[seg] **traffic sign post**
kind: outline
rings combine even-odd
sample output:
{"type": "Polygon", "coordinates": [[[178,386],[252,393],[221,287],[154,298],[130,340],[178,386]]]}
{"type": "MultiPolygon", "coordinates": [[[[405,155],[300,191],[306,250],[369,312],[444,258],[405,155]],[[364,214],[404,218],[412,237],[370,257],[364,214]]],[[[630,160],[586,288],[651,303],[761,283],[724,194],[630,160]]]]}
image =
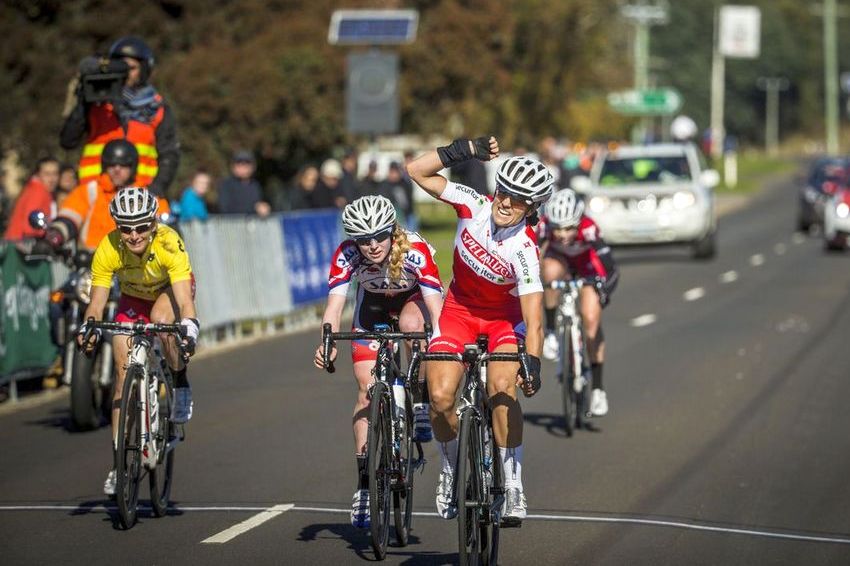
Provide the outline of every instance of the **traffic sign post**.
{"type": "Polygon", "coordinates": [[[668,116],[674,114],[681,108],[682,98],[679,92],[672,88],[660,88],[656,89],[630,90],[609,93],[607,97],[608,103],[615,111],[625,115],[640,116],[668,116]]]}

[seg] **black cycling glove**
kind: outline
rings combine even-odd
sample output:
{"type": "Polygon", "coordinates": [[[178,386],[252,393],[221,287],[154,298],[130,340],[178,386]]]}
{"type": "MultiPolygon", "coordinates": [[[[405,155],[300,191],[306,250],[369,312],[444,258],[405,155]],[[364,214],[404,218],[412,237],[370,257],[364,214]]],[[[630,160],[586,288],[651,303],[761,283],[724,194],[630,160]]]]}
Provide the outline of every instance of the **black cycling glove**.
{"type": "Polygon", "coordinates": [[[444,167],[450,167],[474,158],[484,161],[490,160],[489,140],[493,136],[486,136],[473,139],[472,140],[463,138],[455,140],[449,145],[436,148],[438,155],[444,167]]]}
{"type": "Polygon", "coordinates": [[[527,360],[528,377],[530,378],[532,391],[526,394],[527,398],[536,394],[540,389],[542,384],[540,376],[541,370],[541,363],[540,358],[532,355],[528,355],[527,360]]]}

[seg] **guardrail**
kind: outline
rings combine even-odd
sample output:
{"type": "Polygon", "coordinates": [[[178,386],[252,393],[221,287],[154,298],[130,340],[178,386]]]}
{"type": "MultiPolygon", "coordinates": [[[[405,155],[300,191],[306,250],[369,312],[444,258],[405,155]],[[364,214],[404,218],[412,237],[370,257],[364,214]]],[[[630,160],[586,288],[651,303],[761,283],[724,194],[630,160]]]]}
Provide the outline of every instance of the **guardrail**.
{"type": "MultiPolygon", "coordinates": [[[[330,209],[276,214],[266,218],[225,216],[215,216],[204,222],[190,222],[179,226],[190,255],[197,286],[196,307],[203,326],[201,347],[261,334],[302,329],[320,322],[320,309],[327,295],[328,263],[342,237],[339,210],[330,209]]],[[[16,398],[15,381],[42,376],[55,359],[56,351],[49,334],[48,301],[50,292],[68,277],[68,268],[57,262],[25,262],[13,244],[0,241],[0,297],[5,304],[0,321],[0,384],[10,383],[10,398],[16,398]]]]}

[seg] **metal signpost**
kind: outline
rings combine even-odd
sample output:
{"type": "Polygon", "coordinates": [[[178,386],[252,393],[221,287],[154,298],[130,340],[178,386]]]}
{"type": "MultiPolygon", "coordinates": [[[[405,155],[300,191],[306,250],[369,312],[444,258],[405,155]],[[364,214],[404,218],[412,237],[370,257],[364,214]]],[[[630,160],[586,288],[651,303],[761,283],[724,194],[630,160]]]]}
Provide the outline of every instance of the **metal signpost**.
{"type": "Polygon", "coordinates": [[[418,10],[337,10],[332,14],[328,35],[329,43],[336,45],[373,47],[369,51],[350,53],[347,58],[346,103],[346,123],[349,132],[373,135],[397,133],[400,129],[399,84],[399,59],[397,54],[379,50],[376,46],[398,45],[410,43],[415,40],[418,24],[418,10]]]}

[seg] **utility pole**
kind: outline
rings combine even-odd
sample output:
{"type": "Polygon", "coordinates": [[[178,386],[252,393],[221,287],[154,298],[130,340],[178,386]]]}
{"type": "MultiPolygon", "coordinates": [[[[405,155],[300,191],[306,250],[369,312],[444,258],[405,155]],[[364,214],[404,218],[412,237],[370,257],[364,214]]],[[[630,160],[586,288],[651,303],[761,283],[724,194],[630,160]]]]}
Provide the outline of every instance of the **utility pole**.
{"type": "Polygon", "coordinates": [[[779,92],[787,90],[789,86],[789,81],[784,77],[759,77],[756,82],[759,89],[766,92],[765,138],[766,152],[771,156],[775,156],[778,152],[779,92]]]}
{"type": "Polygon", "coordinates": [[[720,31],[719,14],[719,6],[715,6],[712,48],[711,84],[710,126],[711,144],[711,157],[717,161],[723,155],[723,142],[725,138],[724,119],[725,89],[725,57],[720,53],[719,40],[720,31]]]}
{"type": "Polygon", "coordinates": [[[837,154],[839,150],[838,137],[838,99],[839,95],[838,86],[837,39],[837,25],[836,0],[824,0],[823,7],[824,62],[825,84],[825,120],[827,152],[832,155],[837,154]]]}
{"type": "MultiPolygon", "coordinates": [[[[644,0],[640,0],[635,4],[628,4],[621,7],[620,12],[623,17],[631,21],[635,27],[634,48],[634,89],[640,91],[646,90],[649,86],[649,66],[650,50],[649,43],[650,39],[649,26],[666,24],[668,20],[668,7],[667,0],[658,0],[651,5],[644,0]]],[[[648,118],[643,118],[638,133],[632,137],[645,137],[648,126],[648,118]]]]}

